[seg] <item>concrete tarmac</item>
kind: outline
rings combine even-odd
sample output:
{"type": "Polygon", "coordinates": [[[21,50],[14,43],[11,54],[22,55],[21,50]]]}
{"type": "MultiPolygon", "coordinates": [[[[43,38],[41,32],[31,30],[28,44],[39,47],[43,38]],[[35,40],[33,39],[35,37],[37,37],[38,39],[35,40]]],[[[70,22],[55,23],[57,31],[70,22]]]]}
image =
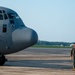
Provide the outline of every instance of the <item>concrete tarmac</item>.
{"type": "Polygon", "coordinates": [[[0,75],[68,75],[66,74],[71,75],[75,75],[75,71],[71,68],[73,68],[73,62],[70,58],[70,54],[71,48],[28,48],[24,50],[19,52],[8,55],[6,55],[6,57],[8,60],[5,64],[5,65],[0,67],[0,75]]]}

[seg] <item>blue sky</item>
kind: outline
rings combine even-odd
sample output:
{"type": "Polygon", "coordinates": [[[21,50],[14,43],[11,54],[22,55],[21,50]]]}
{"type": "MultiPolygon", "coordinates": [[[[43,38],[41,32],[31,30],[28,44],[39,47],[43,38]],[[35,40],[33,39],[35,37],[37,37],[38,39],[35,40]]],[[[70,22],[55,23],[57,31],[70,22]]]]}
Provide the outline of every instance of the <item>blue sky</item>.
{"type": "Polygon", "coordinates": [[[22,19],[26,26],[34,29],[38,34],[40,40],[53,41],[71,42],[75,42],[75,0],[0,0],[0,6],[2,6],[10,8],[16,11],[22,19]]]}

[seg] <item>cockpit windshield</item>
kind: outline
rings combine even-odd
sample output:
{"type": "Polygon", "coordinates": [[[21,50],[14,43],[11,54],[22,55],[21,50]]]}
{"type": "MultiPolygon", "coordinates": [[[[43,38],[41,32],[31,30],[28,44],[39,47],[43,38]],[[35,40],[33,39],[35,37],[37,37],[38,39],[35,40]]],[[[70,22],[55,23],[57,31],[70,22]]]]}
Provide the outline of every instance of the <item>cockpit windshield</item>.
{"type": "Polygon", "coordinates": [[[9,20],[10,19],[14,19],[15,17],[16,16],[12,13],[8,13],[9,20]]]}
{"type": "Polygon", "coordinates": [[[10,19],[12,19],[17,18],[18,20],[19,16],[13,13],[8,13],[9,20],[10,19]]]}
{"type": "Polygon", "coordinates": [[[13,19],[19,19],[20,17],[15,13],[13,13],[9,12],[11,13],[6,13],[6,11],[4,10],[0,10],[0,20],[7,20],[8,18],[12,20],[13,19]]]}

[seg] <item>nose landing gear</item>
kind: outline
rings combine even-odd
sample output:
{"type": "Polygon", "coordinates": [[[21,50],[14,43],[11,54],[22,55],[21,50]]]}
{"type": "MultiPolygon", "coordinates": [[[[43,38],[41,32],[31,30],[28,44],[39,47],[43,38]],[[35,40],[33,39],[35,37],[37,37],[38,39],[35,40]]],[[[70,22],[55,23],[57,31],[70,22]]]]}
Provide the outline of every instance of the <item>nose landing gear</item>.
{"type": "Polygon", "coordinates": [[[7,60],[3,54],[1,52],[0,55],[0,66],[4,65],[5,61],[7,60]]]}

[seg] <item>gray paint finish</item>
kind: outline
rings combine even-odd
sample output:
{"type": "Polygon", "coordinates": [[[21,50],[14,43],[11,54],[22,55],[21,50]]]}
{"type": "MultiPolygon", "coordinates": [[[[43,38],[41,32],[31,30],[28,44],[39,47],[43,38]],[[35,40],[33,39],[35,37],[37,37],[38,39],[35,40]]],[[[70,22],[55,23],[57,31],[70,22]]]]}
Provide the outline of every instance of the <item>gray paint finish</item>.
{"type": "Polygon", "coordinates": [[[0,53],[7,54],[8,54],[12,53],[17,52],[31,46],[35,44],[36,43],[38,39],[38,35],[37,34],[34,30],[27,27],[25,25],[19,16],[16,12],[8,8],[2,7],[0,7],[0,11],[2,11],[2,13],[0,13],[1,16],[2,14],[3,19],[1,20],[0,18],[0,53]],[[5,18],[4,14],[6,14],[7,18],[5,18]],[[4,28],[3,27],[3,25],[6,25],[6,27],[4,28]],[[4,29],[4,31],[6,32],[3,32],[3,29],[4,29]]]}

